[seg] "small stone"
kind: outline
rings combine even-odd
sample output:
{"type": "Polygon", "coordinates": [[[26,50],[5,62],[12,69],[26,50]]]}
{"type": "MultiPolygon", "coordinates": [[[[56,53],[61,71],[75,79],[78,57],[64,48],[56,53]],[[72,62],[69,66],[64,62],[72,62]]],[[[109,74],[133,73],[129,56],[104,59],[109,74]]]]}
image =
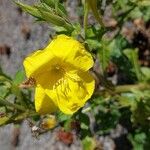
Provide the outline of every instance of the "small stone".
{"type": "Polygon", "coordinates": [[[9,47],[7,44],[0,44],[0,55],[8,55],[6,56],[10,57],[11,51],[10,45],[9,47]]]}
{"type": "Polygon", "coordinates": [[[31,35],[31,31],[29,27],[26,23],[23,23],[21,27],[21,32],[23,35],[25,39],[25,40],[29,40],[31,35]]]}

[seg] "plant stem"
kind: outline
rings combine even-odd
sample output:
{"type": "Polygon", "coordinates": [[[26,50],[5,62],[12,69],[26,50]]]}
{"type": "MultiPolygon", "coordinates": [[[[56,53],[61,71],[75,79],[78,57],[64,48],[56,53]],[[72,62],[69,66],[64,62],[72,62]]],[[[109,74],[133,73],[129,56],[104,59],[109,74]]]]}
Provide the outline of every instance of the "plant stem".
{"type": "Polygon", "coordinates": [[[87,2],[87,0],[85,0],[84,9],[84,24],[83,22],[84,26],[84,35],[86,38],[87,26],[88,18],[89,6],[87,2]]]}
{"type": "Polygon", "coordinates": [[[17,121],[21,120],[32,117],[36,116],[40,115],[39,114],[33,111],[26,111],[26,112],[21,114],[20,117],[17,117],[13,120],[17,121]]]}
{"type": "Polygon", "coordinates": [[[91,9],[93,14],[95,17],[95,18],[98,22],[103,29],[104,27],[104,25],[101,14],[98,12],[97,5],[97,0],[86,0],[88,4],[91,9]]]}
{"type": "Polygon", "coordinates": [[[130,85],[125,85],[117,86],[115,89],[115,93],[129,92],[133,90],[133,89],[140,90],[150,89],[150,85],[146,83],[138,83],[140,84],[130,85]]]}
{"type": "Polygon", "coordinates": [[[135,90],[148,90],[149,89],[150,91],[150,85],[146,83],[138,83],[140,84],[130,85],[123,85],[117,86],[113,89],[111,90],[106,88],[106,89],[98,91],[96,91],[94,95],[100,95],[101,96],[107,93],[107,94],[112,95],[114,95],[127,92],[132,92],[133,88],[135,90]]]}
{"type": "Polygon", "coordinates": [[[0,103],[1,105],[14,107],[14,108],[19,110],[21,111],[25,111],[27,110],[23,107],[17,104],[14,104],[6,100],[2,100],[4,99],[1,97],[0,98],[0,103]]]}

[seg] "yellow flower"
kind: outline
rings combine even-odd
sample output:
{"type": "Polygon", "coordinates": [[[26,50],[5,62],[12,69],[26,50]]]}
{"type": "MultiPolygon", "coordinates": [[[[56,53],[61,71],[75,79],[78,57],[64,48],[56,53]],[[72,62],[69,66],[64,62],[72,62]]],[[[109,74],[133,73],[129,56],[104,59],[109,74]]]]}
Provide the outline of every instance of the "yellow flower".
{"type": "Polygon", "coordinates": [[[95,82],[93,78],[90,74],[88,70],[93,66],[93,60],[91,54],[85,50],[84,46],[79,42],[70,37],[63,35],[59,35],[43,50],[39,50],[35,52],[29,56],[24,60],[24,65],[27,77],[32,78],[36,81],[35,100],[35,105],[36,111],[40,113],[40,114],[44,114],[54,112],[59,108],[63,113],[68,114],[73,114],[79,109],[84,106],[85,102],[90,98],[93,93],[95,85],[95,82]]]}

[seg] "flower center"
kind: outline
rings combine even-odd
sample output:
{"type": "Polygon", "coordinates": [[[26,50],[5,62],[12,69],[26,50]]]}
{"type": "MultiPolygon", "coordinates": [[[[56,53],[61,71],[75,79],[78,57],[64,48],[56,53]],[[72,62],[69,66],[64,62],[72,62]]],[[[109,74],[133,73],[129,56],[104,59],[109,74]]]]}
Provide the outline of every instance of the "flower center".
{"type": "Polygon", "coordinates": [[[58,64],[54,66],[53,67],[54,75],[58,77],[57,80],[53,86],[53,90],[56,90],[56,92],[58,96],[59,99],[59,94],[63,94],[66,98],[67,101],[69,94],[69,93],[71,90],[70,86],[70,82],[69,80],[73,81],[71,82],[76,82],[79,86],[80,87],[84,86],[83,87],[85,86],[81,85],[82,83],[82,81],[76,73],[76,72],[67,71],[65,67],[65,66],[58,64]]]}
{"type": "Polygon", "coordinates": [[[65,71],[63,66],[59,64],[57,64],[53,66],[52,70],[55,77],[57,77],[57,81],[55,83],[53,87],[53,89],[55,89],[64,82],[64,79],[65,71]]]}
{"type": "Polygon", "coordinates": [[[62,64],[55,64],[54,66],[53,64],[52,71],[54,71],[54,73],[64,75],[65,72],[64,67],[62,64]]]}
{"type": "Polygon", "coordinates": [[[60,70],[60,66],[56,66],[55,68],[56,70],[60,70]]]}

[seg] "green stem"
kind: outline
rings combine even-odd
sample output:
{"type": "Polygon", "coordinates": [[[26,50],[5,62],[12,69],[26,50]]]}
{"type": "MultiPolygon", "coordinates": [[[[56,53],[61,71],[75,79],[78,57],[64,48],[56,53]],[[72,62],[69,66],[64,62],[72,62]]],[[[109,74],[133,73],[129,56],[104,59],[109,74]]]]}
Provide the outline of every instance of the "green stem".
{"type": "Polygon", "coordinates": [[[27,111],[20,116],[22,117],[16,118],[15,117],[15,121],[23,120],[24,119],[32,117],[38,116],[39,114],[33,111],[27,111]]]}
{"type": "Polygon", "coordinates": [[[7,75],[0,74],[0,80],[2,81],[6,81],[10,83],[11,84],[12,83],[11,79],[8,79],[10,78],[5,76],[7,75]]]}
{"type": "Polygon", "coordinates": [[[4,99],[1,97],[0,98],[0,103],[1,105],[14,107],[14,108],[19,110],[21,111],[25,111],[27,110],[23,107],[17,104],[14,104],[6,100],[2,100],[4,99]]]}
{"type": "Polygon", "coordinates": [[[150,85],[146,83],[138,83],[140,84],[130,85],[125,85],[117,86],[115,89],[115,93],[129,92],[133,90],[134,89],[139,90],[143,90],[150,89],[150,85]]]}
{"type": "Polygon", "coordinates": [[[97,0],[86,0],[88,4],[91,9],[93,14],[98,22],[102,28],[104,28],[104,24],[102,18],[102,16],[100,12],[98,12],[97,5],[97,0]]]}
{"type": "Polygon", "coordinates": [[[84,24],[83,22],[84,26],[84,32],[86,38],[87,27],[88,19],[89,6],[87,2],[87,0],[85,0],[84,9],[84,24]]]}
{"type": "Polygon", "coordinates": [[[35,112],[33,112],[27,111],[23,113],[18,116],[18,115],[10,117],[8,121],[7,120],[7,124],[11,123],[15,123],[15,124],[19,123],[25,119],[28,118],[36,116],[37,116],[39,115],[35,112]]]}
{"type": "Polygon", "coordinates": [[[140,84],[130,85],[125,85],[115,86],[117,87],[113,90],[107,89],[107,88],[103,90],[99,91],[96,91],[94,95],[101,96],[106,94],[109,95],[107,94],[111,95],[114,95],[127,92],[132,92],[133,88],[135,90],[148,90],[149,89],[150,91],[150,85],[145,83],[138,83],[140,84]]]}

